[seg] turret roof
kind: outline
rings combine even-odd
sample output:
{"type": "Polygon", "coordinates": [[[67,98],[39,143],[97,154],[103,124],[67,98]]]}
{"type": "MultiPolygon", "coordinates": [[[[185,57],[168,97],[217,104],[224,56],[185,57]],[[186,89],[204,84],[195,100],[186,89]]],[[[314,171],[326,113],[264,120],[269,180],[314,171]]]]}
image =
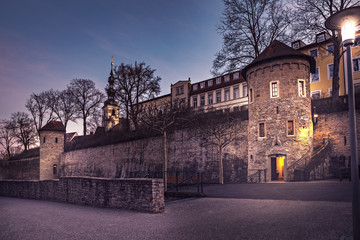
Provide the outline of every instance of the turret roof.
{"type": "Polygon", "coordinates": [[[65,127],[62,122],[58,121],[51,121],[48,123],[43,127],[38,131],[57,131],[66,132],[65,127]]]}

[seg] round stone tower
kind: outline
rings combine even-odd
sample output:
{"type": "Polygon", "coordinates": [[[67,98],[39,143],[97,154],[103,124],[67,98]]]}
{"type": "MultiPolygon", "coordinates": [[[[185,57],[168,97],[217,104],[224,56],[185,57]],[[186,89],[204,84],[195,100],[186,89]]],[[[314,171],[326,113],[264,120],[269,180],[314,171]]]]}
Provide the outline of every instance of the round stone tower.
{"type": "Polygon", "coordinates": [[[40,180],[44,180],[53,179],[58,177],[60,159],[60,155],[64,152],[64,146],[65,128],[62,122],[56,121],[51,121],[39,130],[40,136],[40,180]]]}
{"type": "Polygon", "coordinates": [[[302,54],[278,41],[273,41],[257,58],[242,71],[242,74],[248,83],[249,97],[248,154],[248,176],[259,172],[257,171],[262,169],[261,181],[270,181],[279,180],[290,181],[293,177],[293,166],[298,164],[306,156],[311,154],[313,148],[312,137],[313,131],[311,113],[310,84],[309,80],[310,74],[314,72],[315,68],[315,61],[312,57],[302,54]]]}

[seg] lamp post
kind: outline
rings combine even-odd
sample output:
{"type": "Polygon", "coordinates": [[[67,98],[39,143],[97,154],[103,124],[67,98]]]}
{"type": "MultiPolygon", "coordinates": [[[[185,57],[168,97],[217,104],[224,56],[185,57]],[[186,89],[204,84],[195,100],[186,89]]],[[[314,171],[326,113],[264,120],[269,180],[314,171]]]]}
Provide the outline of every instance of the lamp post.
{"type": "Polygon", "coordinates": [[[331,30],[341,30],[343,46],[346,47],[346,56],[347,70],[348,86],[349,122],[351,157],[351,169],[352,191],[352,208],[353,230],[353,239],[360,240],[360,210],[359,203],[360,199],[359,176],[358,158],[357,147],[356,122],[354,92],[354,88],[352,76],[351,46],[354,42],[355,36],[355,26],[360,25],[360,7],[353,7],[342,10],[330,16],[325,22],[325,27],[331,30]]]}

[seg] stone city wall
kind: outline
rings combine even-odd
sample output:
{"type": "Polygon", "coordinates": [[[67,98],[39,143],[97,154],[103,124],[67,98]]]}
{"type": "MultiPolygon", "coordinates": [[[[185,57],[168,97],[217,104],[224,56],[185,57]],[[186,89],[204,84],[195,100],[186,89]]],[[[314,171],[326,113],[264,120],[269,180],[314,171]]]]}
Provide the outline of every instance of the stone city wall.
{"type": "Polygon", "coordinates": [[[164,211],[164,188],[162,179],[110,179],[83,177],[67,177],[54,180],[34,181],[16,181],[6,180],[0,181],[0,196],[24,198],[29,199],[44,200],[64,202],[75,204],[86,205],[98,207],[103,207],[127,209],[145,212],[160,213],[164,211]]]}
{"type": "MultiPolygon", "coordinates": [[[[93,148],[70,151],[62,154],[60,164],[60,174],[63,176],[90,176],[95,177],[118,178],[129,177],[131,172],[142,171],[162,171],[163,157],[163,141],[161,136],[150,138],[137,140],[93,148]]],[[[194,128],[178,130],[173,133],[168,134],[168,170],[193,171],[199,170],[205,172],[204,177],[206,182],[218,182],[219,172],[219,157],[216,145],[211,144],[213,139],[203,136],[199,130],[194,128]]],[[[246,180],[247,170],[247,120],[243,121],[239,120],[239,124],[241,131],[233,142],[226,147],[224,153],[224,178],[225,182],[238,182],[246,180]]]]}
{"type": "Polygon", "coordinates": [[[0,161],[0,179],[17,179],[26,180],[39,179],[39,166],[40,158],[38,157],[32,157],[34,158],[29,158],[17,160],[0,161]]]}

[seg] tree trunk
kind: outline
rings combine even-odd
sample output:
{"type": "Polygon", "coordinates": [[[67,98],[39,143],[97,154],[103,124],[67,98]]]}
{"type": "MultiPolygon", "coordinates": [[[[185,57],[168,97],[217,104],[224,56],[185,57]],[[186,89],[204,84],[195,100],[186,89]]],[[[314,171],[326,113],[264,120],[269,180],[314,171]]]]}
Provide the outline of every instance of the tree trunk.
{"type": "Polygon", "coordinates": [[[219,173],[220,177],[219,180],[219,184],[224,184],[223,169],[223,163],[222,152],[223,150],[221,145],[219,148],[220,160],[219,173]]]}
{"type": "Polygon", "coordinates": [[[84,116],[83,121],[83,134],[85,137],[87,129],[85,128],[87,128],[86,119],[84,116]]]}
{"type": "Polygon", "coordinates": [[[165,130],[163,133],[163,148],[164,154],[163,171],[163,175],[164,187],[164,191],[168,190],[167,189],[167,135],[165,130]]]}

